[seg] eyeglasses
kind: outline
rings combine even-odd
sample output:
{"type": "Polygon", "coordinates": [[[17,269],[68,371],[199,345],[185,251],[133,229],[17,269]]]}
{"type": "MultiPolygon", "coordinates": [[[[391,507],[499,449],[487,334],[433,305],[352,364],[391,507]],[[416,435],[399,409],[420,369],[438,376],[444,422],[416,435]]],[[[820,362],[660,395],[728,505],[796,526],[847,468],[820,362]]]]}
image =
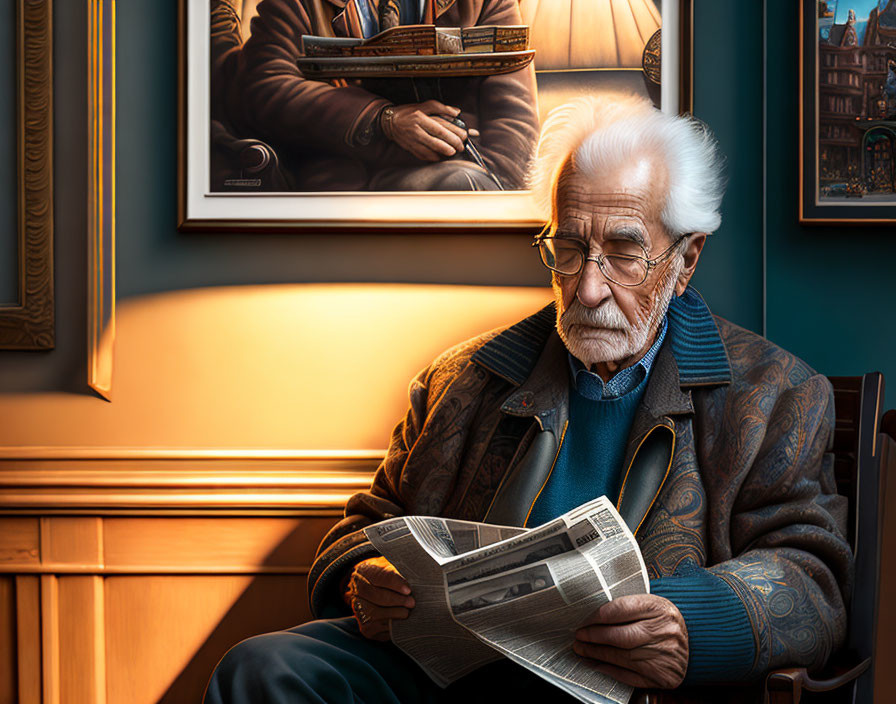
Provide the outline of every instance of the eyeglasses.
{"type": "Polygon", "coordinates": [[[616,284],[627,287],[639,286],[646,280],[651,270],[668,257],[682,241],[693,233],[689,233],[682,236],[656,257],[652,259],[629,252],[617,251],[617,247],[629,248],[639,247],[627,241],[623,244],[606,243],[604,253],[589,257],[589,246],[582,240],[563,236],[537,235],[531,246],[538,247],[542,261],[546,267],[559,274],[566,276],[575,276],[581,271],[587,261],[595,261],[605,278],[616,284]]]}

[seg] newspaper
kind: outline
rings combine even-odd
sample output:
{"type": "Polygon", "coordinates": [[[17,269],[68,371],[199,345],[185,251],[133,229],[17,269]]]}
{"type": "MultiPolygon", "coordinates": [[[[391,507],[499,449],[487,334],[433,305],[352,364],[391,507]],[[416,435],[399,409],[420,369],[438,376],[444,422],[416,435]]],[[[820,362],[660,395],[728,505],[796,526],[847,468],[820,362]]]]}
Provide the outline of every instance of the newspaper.
{"type": "Polygon", "coordinates": [[[443,687],[485,664],[506,657],[528,669],[582,701],[597,704],[627,704],[633,689],[597,671],[589,661],[573,653],[574,633],[590,615],[603,604],[619,596],[648,592],[649,584],[643,560],[634,537],[611,503],[603,495],[537,528],[526,529],[415,515],[390,519],[364,529],[371,542],[410,583],[416,604],[407,619],[391,621],[391,640],[418,663],[435,682],[443,687]]]}

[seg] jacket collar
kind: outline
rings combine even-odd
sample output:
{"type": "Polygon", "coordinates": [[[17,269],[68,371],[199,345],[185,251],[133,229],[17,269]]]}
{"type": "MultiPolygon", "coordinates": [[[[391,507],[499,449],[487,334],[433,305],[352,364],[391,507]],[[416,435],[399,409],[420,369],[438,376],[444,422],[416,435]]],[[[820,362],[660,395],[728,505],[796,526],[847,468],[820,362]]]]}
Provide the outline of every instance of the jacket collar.
{"type": "Polygon", "coordinates": [[[548,337],[532,371],[502,405],[502,411],[519,416],[537,416],[544,420],[558,408],[565,407],[568,392],[569,370],[566,348],[556,331],[552,331],[548,337]]]}
{"type": "Polygon", "coordinates": [[[681,387],[717,385],[726,384],[731,381],[730,363],[716,323],[703,298],[694,288],[688,286],[682,296],[673,298],[668,309],[669,326],[668,333],[668,341],[676,360],[681,387]]]}
{"type": "MultiPolygon", "coordinates": [[[[563,360],[564,347],[555,331],[556,309],[552,302],[540,311],[508,328],[483,345],[472,357],[473,361],[520,388],[505,402],[505,410],[520,415],[535,415],[551,407],[558,388],[566,390],[567,366],[563,360]]],[[[688,287],[682,296],[673,298],[668,309],[668,332],[656,363],[664,356],[668,357],[662,364],[663,374],[671,383],[661,386],[682,389],[695,386],[722,385],[730,382],[731,374],[727,353],[714,319],[702,297],[695,289],[688,287]]],[[[656,399],[655,408],[666,408],[671,399],[656,399]]],[[[644,403],[651,405],[649,390],[644,403]]]]}
{"type": "Polygon", "coordinates": [[[473,354],[472,360],[493,373],[507,380],[516,386],[520,386],[531,374],[545,347],[546,342],[555,328],[556,311],[553,302],[536,313],[509,327],[487,342],[473,354]]]}

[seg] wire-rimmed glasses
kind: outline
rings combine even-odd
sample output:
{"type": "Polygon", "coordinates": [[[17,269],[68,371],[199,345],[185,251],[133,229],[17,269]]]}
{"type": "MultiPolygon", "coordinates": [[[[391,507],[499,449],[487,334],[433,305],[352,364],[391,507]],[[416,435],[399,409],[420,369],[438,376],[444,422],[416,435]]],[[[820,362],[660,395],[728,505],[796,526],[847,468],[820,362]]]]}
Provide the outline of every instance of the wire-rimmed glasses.
{"type": "Polygon", "coordinates": [[[581,239],[558,235],[538,235],[531,246],[538,247],[542,261],[546,267],[559,274],[566,276],[575,276],[581,271],[587,261],[595,261],[606,279],[621,286],[632,287],[641,285],[647,278],[651,270],[668,257],[685,238],[689,237],[691,232],[679,238],[666,249],[657,256],[651,259],[646,256],[615,250],[621,246],[631,251],[632,244],[626,240],[622,246],[610,241],[604,244],[605,251],[593,256],[589,256],[590,249],[587,243],[581,239]]]}

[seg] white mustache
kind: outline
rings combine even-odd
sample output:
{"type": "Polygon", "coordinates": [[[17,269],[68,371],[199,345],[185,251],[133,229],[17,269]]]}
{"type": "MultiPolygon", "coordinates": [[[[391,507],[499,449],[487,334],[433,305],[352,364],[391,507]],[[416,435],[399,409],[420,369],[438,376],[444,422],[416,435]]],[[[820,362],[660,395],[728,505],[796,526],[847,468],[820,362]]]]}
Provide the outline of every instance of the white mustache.
{"type": "Polygon", "coordinates": [[[561,322],[566,330],[573,325],[580,324],[598,328],[624,330],[628,328],[630,324],[614,301],[609,301],[597,308],[590,308],[583,305],[578,299],[574,299],[570,307],[565,310],[561,317],[561,322]]]}

